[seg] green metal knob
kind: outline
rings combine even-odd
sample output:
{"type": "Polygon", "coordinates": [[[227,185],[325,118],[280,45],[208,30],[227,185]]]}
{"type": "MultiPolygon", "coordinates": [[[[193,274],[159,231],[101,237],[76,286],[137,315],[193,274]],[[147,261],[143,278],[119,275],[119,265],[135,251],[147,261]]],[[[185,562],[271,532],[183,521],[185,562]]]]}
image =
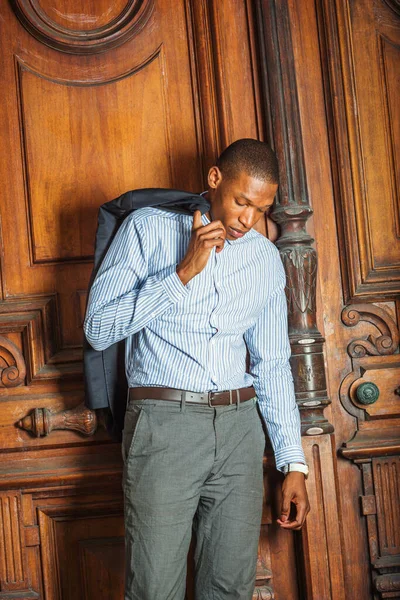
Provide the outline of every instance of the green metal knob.
{"type": "Polygon", "coordinates": [[[358,401],[362,404],[367,405],[375,403],[378,399],[380,394],[379,389],[374,383],[366,382],[361,384],[357,387],[356,394],[358,401]]]}

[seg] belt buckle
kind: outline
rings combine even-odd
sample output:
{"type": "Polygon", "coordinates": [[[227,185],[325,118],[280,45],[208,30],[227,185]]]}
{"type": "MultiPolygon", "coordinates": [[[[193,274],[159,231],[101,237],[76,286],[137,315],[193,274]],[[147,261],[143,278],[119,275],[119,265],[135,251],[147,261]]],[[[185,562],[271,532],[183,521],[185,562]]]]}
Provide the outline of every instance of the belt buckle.
{"type": "MultiPolygon", "coordinates": [[[[212,394],[216,393],[214,392],[208,392],[208,404],[210,407],[214,407],[214,405],[212,403],[212,394]]],[[[229,405],[232,405],[233,403],[232,390],[229,390],[229,405]]]]}

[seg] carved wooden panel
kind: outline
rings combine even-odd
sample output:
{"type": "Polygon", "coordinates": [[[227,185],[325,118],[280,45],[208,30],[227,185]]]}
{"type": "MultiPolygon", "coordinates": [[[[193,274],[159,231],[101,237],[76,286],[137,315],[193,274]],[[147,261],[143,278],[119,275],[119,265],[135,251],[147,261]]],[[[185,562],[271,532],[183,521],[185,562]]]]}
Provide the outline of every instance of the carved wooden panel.
{"type": "Polygon", "coordinates": [[[360,465],[362,470],[364,489],[365,494],[361,499],[361,510],[367,521],[370,556],[371,563],[373,570],[373,584],[378,598],[400,598],[400,458],[396,456],[374,458],[371,464],[367,462],[360,465]]]}
{"type": "Polygon", "coordinates": [[[30,241],[32,265],[92,259],[99,195],[93,195],[93,171],[95,171],[96,187],[102,190],[103,197],[107,197],[111,173],[130,173],[137,157],[140,153],[144,165],[149,164],[152,168],[142,169],[135,165],[135,185],[145,187],[160,187],[171,182],[172,152],[168,139],[169,133],[167,115],[166,92],[163,74],[165,54],[161,47],[143,63],[132,66],[131,71],[119,78],[97,83],[48,79],[19,63],[18,70],[24,141],[24,159],[26,175],[30,241]],[[104,152],[105,140],[113,142],[104,152]],[[140,123],[146,123],[145,129],[140,123]]]}
{"type": "MultiPolygon", "coordinates": [[[[0,354],[2,413],[0,447],[23,447],[40,445],[40,440],[18,432],[15,425],[35,407],[61,409],[76,406],[83,400],[82,365],[82,323],[91,264],[98,205],[134,187],[175,187],[197,191],[202,190],[202,146],[196,57],[193,37],[197,23],[187,0],[175,3],[172,21],[169,1],[142,0],[109,2],[105,0],[83,5],[75,0],[17,0],[1,4],[0,15],[2,67],[0,84],[8,100],[0,107],[0,125],[4,147],[4,159],[0,165],[2,220],[1,233],[2,259],[1,270],[0,333],[4,340],[0,354]]],[[[75,434],[55,433],[58,443],[77,442],[75,434]]],[[[208,92],[202,111],[215,110],[214,97],[208,92]]],[[[216,153],[216,146],[210,145],[208,152],[216,153]]]]}
{"type": "Polygon", "coordinates": [[[58,2],[42,0],[11,0],[14,9],[23,26],[36,38],[49,46],[61,51],[80,54],[88,54],[96,52],[101,52],[121,44],[133,37],[145,24],[153,8],[153,0],[136,0],[132,1],[120,0],[111,4],[107,0],[97,1],[88,5],[82,11],[82,3],[78,2],[58,0],[58,2]]]}
{"type": "MultiPolygon", "coordinates": [[[[335,96],[338,100],[327,107],[332,112],[333,120],[331,147],[337,169],[337,209],[339,236],[341,243],[342,271],[347,302],[369,298],[374,299],[389,298],[400,291],[400,119],[399,109],[400,83],[398,76],[400,53],[400,21],[394,7],[396,3],[382,0],[360,0],[356,2],[337,0],[339,48],[329,59],[329,77],[326,92],[335,96]]],[[[334,3],[322,2],[329,24],[334,3]]],[[[337,42],[332,27],[328,43],[335,47],[337,42]]]]}
{"type": "Polygon", "coordinates": [[[400,417],[400,358],[398,353],[399,339],[399,329],[387,310],[381,307],[370,304],[356,304],[345,307],[342,312],[342,320],[349,327],[357,327],[363,323],[370,324],[364,335],[351,340],[347,349],[352,361],[353,370],[347,374],[341,385],[340,392],[341,401],[348,411],[355,416],[359,417],[360,421],[367,420],[366,428],[373,418],[400,417]]]}
{"type": "Polygon", "coordinates": [[[367,531],[371,564],[371,577],[374,588],[375,598],[400,598],[400,490],[399,458],[394,455],[400,450],[400,364],[398,351],[399,341],[399,330],[397,324],[385,308],[371,304],[355,304],[344,308],[342,312],[342,319],[345,325],[355,328],[354,332],[357,337],[353,338],[348,345],[347,350],[350,356],[353,369],[343,380],[340,390],[341,402],[348,412],[357,418],[358,428],[354,435],[342,448],[342,454],[360,465],[363,478],[364,494],[361,499],[361,512],[366,518],[367,531]],[[364,325],[361,335],[359,329],[364,325]]]}
{"type": "Polygon", "coordinates": [[[124,576],[124,533],[121,506],[113,510],[113,506],[92,498],[78,499],[74,501],[67,497],[54,502],[50,500],[38,503],[37,510],[43,560],[44,587],[49,598],[73,600],[78,597],[89,599],[105,596],[119,598],[123,596],[124,576]],[[120,514],[114,514],[116,509],[120,514]]]}
{"type": "Polygon", "coordinates": [[[4,492],[0,494],[0,513],[1,517],[0,528],[0,588],[1,592],[23,590],[27,588],[27,577],[24,552],[22,546],[22,526],[20,516],[20,510],[21,494],[18,492],[4,492]]]}

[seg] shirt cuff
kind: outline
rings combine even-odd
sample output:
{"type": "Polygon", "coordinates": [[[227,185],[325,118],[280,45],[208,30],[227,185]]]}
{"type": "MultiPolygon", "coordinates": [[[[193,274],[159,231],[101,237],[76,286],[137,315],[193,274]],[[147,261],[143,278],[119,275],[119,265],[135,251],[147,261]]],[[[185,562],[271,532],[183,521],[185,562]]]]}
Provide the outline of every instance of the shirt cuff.
{"type": "Polygon", "coordinates": [[[190,290],[189,287],[184,285],[180,279],[176,271],[176,265],[173,265],[158,273],[156,277],[163,287],[170,300],[175,303],[183,299],[188,295],[190,290]]]}
{"type": "Polygon", "coordinates": [[[275,463],[277,469],[283,472],[283,466],[289,463],[298,462],[306,464],[306,461],[304,453],[301,447],[296,445],[283,448],[279,450],[274,453],[275,457],[275,463]]]}

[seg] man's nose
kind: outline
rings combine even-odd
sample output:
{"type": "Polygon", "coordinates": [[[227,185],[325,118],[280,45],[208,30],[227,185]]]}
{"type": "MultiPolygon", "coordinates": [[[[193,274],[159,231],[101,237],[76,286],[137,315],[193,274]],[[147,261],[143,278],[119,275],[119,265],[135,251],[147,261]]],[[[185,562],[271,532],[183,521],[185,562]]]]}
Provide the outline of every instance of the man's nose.
{"type": "Polygon", "coordinates": [[[239,222],[247,229],[251,229],[255,223],[257,219],[256,211],[251,207],[247,207],[245,211],[242,212],[239,218],[239,222]]]}

